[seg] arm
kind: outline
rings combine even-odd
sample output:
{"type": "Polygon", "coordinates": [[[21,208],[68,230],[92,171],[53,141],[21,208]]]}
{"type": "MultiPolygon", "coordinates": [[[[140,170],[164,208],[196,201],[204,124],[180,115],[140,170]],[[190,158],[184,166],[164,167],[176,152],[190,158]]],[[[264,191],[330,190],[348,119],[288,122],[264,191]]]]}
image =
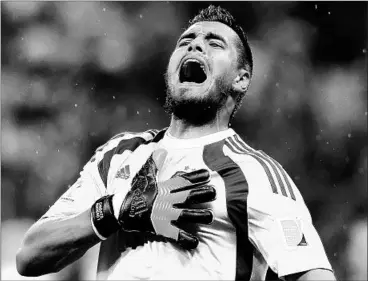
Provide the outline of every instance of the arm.
{"type": "MultiPolygon", "coordinates": [[[[258,251],[261,253],[267,264],[281,279],[290,280],[334,280],[333,271],[324,249],[322,242],[314,226],[308,209],[299,191],[286,172],[280,173],[280,178],[283,177],[285,183],[287,181],[295,196],[293,200],[288,192],[287,197],[279,191],[274,193],[262,167],[258,167],[254,165],[253,173],[247,173],[247,179],[249,187],[248,201],[248,221],[249,239],[258,251]]],[[[282,169],[279,165],[279,169],[274,171],[277,172],[282,169]]]]}
{"type": "Polygon", "coordinates": [[[38,276],[58,271],[83,256],[87,250],[101,241],[97,236],[92,228],[90,217],[90,209],[72,218],[57,220],[59,219],[41,221],[32,226],[25,236],[23,244],[19,250],[16,257],[16,264],[18,272],[24,276],[38,276]]]}
{"type": "Polygon", "coordinates": [[[285,276],[285,280],[288,281],[310,281],[321,280],[336,281],[335,275],[334,275],[332,271],[327,270],[323,269],[315,269],[291,275],[285,276]]]}
{"type": "Polygon", "coordinates": [[[91,207],[95,201],[104,195],[104,188],[103,183],[98,181],[98,175],[96,163],[88,162],[81,173],[79,178],[31,228],[27,232],[21,246],[16,256],[16,264],[18,272],[24,276],[38,276],[59,271],[66,266],[83,256],[86,251],[101,241],[95,233],[92,227],[91,218],[91,207]]]}
{"type": "Polygon", "coordinates": [[[26,234],[20,249],[18,251],[16,258],[16,264],[18,272],[24,276],[38,276],[58,271],[81,257],[89,249],[101,241],[95,233],[92,227],[91,218],[91,208],[94,203],[106,193],[106,188],[101,178],[98,168],[98,163],[102,161],[105,153],[116,146],[120,139],[118,138],[108,142],[96,150],[96,153],[84,167],[79,178],[55,203],[29,230],[26,234]]]}

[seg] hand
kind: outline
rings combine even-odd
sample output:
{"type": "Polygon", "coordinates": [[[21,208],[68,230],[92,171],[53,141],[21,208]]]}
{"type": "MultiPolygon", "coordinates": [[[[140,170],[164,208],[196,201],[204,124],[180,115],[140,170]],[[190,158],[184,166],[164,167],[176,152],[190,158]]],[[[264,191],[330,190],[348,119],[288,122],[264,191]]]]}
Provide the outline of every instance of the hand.
{"type": "Polygon", "coordinates": [[[156,177],[157,171],[157,167],[155,162],[151,156],[136,175],[132,182],[132,188],[126,195],[121,205],[118,217],[119,225],[126,231],[130,231],[147,232],[165,237],[175,241],[185,249],[193,249],[197,247],[198,243],[197,237],[179,228],[177,224],[178,222],[209,224],[213,222],[213,214],[211,210],[207,209],[191,209],[185,207],[191,204],[204,203],[212,201],[216,198],[216,190],[211,186],[207,185],[210,179],[209,171],[203,169],[188,173],[177,175],[166,181],[162,182],[157,182],[156,177]]]}

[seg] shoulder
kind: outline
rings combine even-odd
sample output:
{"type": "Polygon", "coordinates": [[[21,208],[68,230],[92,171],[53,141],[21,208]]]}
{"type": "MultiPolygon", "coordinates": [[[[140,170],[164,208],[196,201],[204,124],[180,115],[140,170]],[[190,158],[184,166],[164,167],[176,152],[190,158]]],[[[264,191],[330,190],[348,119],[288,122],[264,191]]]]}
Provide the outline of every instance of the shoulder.
{"type": "Polygon", "coordinates": [[[152,141],[164,132],[164,130],[151,129],[143,132],[122,132],[115,135],[102,145],[97,148],[94,155],[91,160],[92,162],[95,161],[99,162],[106,157],[106,153],[119,154],[123,153],[126,150],[135,150],[139,146],[152,141]]]}
{"type": "Polygon", "coordinates": [[[254,149],[244,142],[239,135],[236,134],[226,139],[224,148],[224,152],[238,164],[246,175],[247,180],[250,187],[254,192],[271,193],[269,194],[280,195],[295,200],[301,196],[294,183],[281,164],[263,151],[254,149]]]}
{"type": "Polygon", "coordinates": [[[113,156],[117,155],[122,154],[126,151],[132,151],[136,150],[139,146],[147,144],[151,142],[155,142],[162,138],[166,130],[167,129],[160,130],[156,130],[152,129],[142,132],[123,132],[115,135],[111,138],[105,143],[96,149],[95,153],[91,159],[88,164],[94,166],[93,169],[95,171],[99,174],[104,184],[106,185],[108,172],[109,172],[110,166],[113,156]]]}

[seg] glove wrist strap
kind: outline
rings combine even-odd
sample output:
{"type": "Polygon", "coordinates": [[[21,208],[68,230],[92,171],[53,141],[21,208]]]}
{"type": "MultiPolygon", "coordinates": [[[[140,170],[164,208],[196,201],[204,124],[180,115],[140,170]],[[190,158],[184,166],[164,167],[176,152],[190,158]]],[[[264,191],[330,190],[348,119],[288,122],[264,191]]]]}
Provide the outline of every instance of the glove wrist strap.
{"type": "Polygon", "coordinates": [[[118,222],[114,215],[114,212],[112,202],[113,195],[109,195],[103,197],[99,199],[92,205],[91,210],[91,218],[92,226],[96,234],[100,239],[104,240],[112,234],[116,232],[120,227],[118,222]]]}

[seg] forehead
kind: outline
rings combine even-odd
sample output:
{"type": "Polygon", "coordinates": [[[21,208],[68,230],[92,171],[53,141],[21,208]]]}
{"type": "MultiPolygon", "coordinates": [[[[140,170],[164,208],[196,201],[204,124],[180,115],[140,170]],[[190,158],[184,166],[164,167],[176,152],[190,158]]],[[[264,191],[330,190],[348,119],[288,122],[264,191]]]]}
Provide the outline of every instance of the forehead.
{"type": "Polygon", "coordinates": [[[212,21],[202,21],[204,22],[199,22],[192,25],[182,34],[194,33],[198,35],[200,34],[204,35],[211,32],[220,35],[226,39],[230,42],[235,42],[235,40],[239,39],[238,36],[234,30],[228,26],[220,22],[212,21]]]}

